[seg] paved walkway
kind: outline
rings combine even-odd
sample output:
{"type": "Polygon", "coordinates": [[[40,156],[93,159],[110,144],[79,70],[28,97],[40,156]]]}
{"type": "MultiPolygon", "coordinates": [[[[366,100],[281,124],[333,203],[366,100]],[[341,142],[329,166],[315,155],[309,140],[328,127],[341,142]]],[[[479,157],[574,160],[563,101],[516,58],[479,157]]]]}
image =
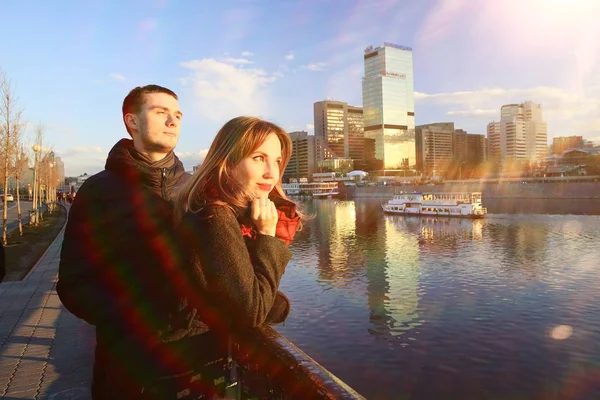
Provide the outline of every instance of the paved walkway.
{"type": "Polygon", "coordinates": [[[56,292],[60,251],[64,232],[64,228],[55,240],[23,281],[6,282],[0,283],[0,399],[91,399],[90,389],[95,342],[95,335],[93,327],[74,316],[64,308],[56,292]]]}

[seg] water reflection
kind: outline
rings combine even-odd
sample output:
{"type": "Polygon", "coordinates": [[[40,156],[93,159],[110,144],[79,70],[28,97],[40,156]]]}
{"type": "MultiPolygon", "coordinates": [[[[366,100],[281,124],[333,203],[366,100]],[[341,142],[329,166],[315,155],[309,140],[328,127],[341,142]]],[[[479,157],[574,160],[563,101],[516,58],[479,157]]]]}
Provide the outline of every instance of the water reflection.
{"type": "Polygon", "coordinates": [[[485,234],[489,235],[489,242],[498,249],[490,250],[495,254],[502,254],[500,261],[503,270],[507,272],[514,272],[528,279],[534,279],[542,273],[543,260],[546,258],[546,254],[548,235],[550,231],[550,227],[544,224],[535,223],[535,219],[530,220],[528,224],[506,224],[501,221],[496,221],[492,218],[488,224],[485,234]]]}
{"type": "Polygon", "coordinates": [[[499,398],[548,398],[549,393],[560,393],[555,398],[596,398],[589,393],[600,394],[600,381],[594,380],[600,370],[600,298],[598,292],[600,249],[600,216],[525,215],[489,215],[483,220],[426,217],[422,218],[383,215],[377,198],[352,201],[317,201],[306,204],[316,215],[297,236],[293,246],[293,258],[282,282],[282,289],[292,300],[292,314],[280,331],[330,370],[370,399],[406,398],[425,399],[460,398],[494,399],[499,398]],[[575,396],[578,387],[584,396],[575,396]]]}
{"type": "Polygon", "coordinates": [[[366,263],[363,255],[364,251],[357,245],[356,236],[356,214],[354,202],[320,201],[314,201],[312,210],[316,215],[316,221],[317,229],[313,230],[314,243],[317,249],[320,282],[325,285],[332,285],[338,287],[344,287],[349,284],[354,284],[353,280],[366,263]]]}
{"type": "MultiPolygon", "coordinates": [[[[371,321],[379,332],[388,332],[394,336],[399,335],[406,331],[416,327],[421,324],[417,310],[420,298],[422,293],[419,287],[420,268],[419,249],[419,242],[418,237],[409,231],[399,230],[390,220],[386,218],[383,233],[385,237],[381,239],[385,244],[385,256],[383,265],[385,269],[383,277],[374,276],[374,281],[386,279],[387,291],[384,296],[380,296],[376,293],[369,292],[369,304],[371,308],[371,321]],[[378,306],[387,311],[388,318],[384,319],[385,323],[385,330],[383,324],[378,324],[376,319],[378,306]]],[[[369,267],[369,272],[374,268],[369,267]]],[[[377,286],[373,284],[369,287],[377,286]]]]}
{"type": "Polygon", "coordinates": [[[583,215],[600,215],[600,199],[596,198],[586,199],[550,198],[512,198],[506,197],[502,198],[484,197],[483,202],[489,213],[496,214],[533,214],[542,215],[553,214],[562,215],[566,214],[583,215]]]}
{"type": "Polygon", "coordinates": [[[481,241],[483,233],[484,220],[480,219],[470,219],[446,217],[426,217],[385,215],[386,220],[391,224],[396,226],[398,230],[407,231],[412,233],[418,236],[420,245],[432,252],[443,250],[445,254],[449,250],[456,250],[463,241],[481,241]]]}

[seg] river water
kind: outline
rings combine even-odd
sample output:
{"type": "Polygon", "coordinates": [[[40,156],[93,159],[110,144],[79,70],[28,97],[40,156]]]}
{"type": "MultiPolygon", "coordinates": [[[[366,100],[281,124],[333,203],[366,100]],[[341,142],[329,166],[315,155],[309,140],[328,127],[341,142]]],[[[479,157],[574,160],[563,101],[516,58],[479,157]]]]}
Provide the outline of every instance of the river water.
{"type": "Polygon", "coordinates": [[[391,216],[382,214],[379,199],[358,199],[350,201],[317,200],[304,203],[305,209],[315,215],[297,235],[291,247],[294,254],[282,281],[281,288],[292,300],[292,311],[285,325],[277,329],[313,358],[369,399],[600,399],[600,216],[570,215],[491,214],[482,220],[391,216]]]}

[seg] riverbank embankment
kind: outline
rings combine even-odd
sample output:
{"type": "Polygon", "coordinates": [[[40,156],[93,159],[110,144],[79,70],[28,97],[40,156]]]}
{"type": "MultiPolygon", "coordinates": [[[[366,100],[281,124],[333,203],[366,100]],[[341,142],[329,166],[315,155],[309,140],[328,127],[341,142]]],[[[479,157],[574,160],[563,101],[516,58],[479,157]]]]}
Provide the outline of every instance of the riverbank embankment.
{"type": "Polygon", "coordinates": [[[600,199],[600,182],[563,182],[541,183],[489,183],[469,182],[467,183],[451,183],[439,185],[417,185],[362,187],[348,187],[347,193],[348,197],[362,197],[387,198],[401,192],[482,192],[482,198],[547,199],[600,199]]]}

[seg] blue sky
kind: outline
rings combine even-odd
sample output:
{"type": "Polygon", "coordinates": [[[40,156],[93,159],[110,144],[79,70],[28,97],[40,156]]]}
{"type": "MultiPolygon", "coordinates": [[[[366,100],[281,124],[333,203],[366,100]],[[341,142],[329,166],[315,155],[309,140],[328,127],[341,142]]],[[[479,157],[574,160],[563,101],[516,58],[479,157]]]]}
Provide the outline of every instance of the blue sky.
{"type": "Polygon", "coordinates": [[[487,122],[499,119],[501,105],[529,100],[541,103],[550,137],[578,134],[600,145],[600,23],[600,0],[395,0],[212,1],[138,0],[48,1],[33,0],[26,2],[3,1],[0,34],[0,67],[10,78],[28,123],[27,134],[32,135],[35,123],[45,124],[45,141],[64,159],[67,176],[101,171],[109,149],[119,139],[127,136],[121,117],[121,101],[132,87],[152,83],[167,86],[179,94],[184,117],[177,152],[188,170],[200,161],[218,130],[228,119],[240,115],[256,115],[270,120],[289,130],[312,130],[314,102],[329,98],[360,106],[364,47],[391,42],[413,47],[415,83],[415,118],[417,124],[448,121],[472,133],[485,133],[487,122]]]}

